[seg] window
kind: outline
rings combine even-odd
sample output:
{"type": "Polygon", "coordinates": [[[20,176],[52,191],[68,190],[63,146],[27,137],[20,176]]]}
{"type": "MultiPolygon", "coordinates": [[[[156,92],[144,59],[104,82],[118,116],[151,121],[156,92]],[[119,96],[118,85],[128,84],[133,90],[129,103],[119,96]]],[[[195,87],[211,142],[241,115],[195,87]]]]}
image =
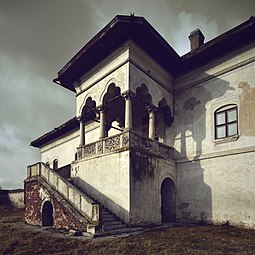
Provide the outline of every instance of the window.
{"type": "Polygon", "coordinates": [[[234,136],[238,134],[238,130],[237,111],[237,106],[235,105],[230,105],[222,107],[221,108],[215,111],[215,139],[219,139],[234,136]]]}
{"type": "Polygon", "coordinates": [[[53,162],[53,169],[56,170],[58,169],[58,160],[56,158],[53,162]]]}

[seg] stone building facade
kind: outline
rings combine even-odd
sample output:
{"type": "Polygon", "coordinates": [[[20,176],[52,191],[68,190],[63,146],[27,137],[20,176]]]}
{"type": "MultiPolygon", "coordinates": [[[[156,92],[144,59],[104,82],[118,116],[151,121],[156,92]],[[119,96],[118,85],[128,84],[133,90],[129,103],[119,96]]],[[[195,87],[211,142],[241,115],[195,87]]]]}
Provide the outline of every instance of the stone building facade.
{"type": "Polygon", "coordinates": [[[189,35],[191,46],[190,52],[180,57],[150,24],[143,17],[127,16],[117,16],[83,47],[59,72],[54,82],[76,94],[76,116],[57,128],[33,141],[31,145],[41,149],[41,162],[28,167],[28,176],[25,182],[26,221],[31,224],[80,229],[95,232],[126,229],[131,226],[157,225],[174,221],[220,223],[229,222],[235,225],[250,227],[255,226],[255,97],[255,21],[253,17],[229,31],[206,43],[201,30],[196,30],[189,35]]]}

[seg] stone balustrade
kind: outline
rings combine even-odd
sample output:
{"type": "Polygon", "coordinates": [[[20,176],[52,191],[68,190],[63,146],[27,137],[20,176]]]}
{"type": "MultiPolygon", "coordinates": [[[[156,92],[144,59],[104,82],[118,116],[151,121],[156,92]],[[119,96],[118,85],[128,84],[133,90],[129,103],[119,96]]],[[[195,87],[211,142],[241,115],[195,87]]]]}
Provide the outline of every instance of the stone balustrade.
{"type": "Polygon", "coordinates": [[[71,203],[74,207],[80,211],[80,213],[84,215],[92,224],[97,225],[99,224],[99,205],[92,200],[80,191],[74,186],[56,172],[49,168],[46,164],[40,162],[33,165],[27,167],[27,178],[30,178],[39,176],[42,178],[56,190],[71,203]]]}
{"type": "Polygon", "coordinates": [[[113,136],[101,139],[95,142],[85,145],[81,146],[77,148],[78,159],[89,158],[87,157],[98,156],[108,153],[114,153],[119,152],[123,150],[133,150],[137,151],[157,157],[162,157],[168,159],[173,159],[173,148],[167,145],[160,143],[155,140],[144,137],[131,130],[127,130],[125,131],[113,136]]]}

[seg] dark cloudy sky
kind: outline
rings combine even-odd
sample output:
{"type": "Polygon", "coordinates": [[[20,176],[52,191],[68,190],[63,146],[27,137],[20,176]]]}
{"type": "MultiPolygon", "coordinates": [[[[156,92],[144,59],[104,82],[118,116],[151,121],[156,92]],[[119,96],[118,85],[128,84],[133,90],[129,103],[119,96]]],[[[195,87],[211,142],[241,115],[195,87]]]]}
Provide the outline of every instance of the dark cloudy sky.
{"type": "Polygon", "coordinates": [[[136,16],[144,16],[172,46],[181,56],[189,50],[188,34],[198,27],[203,31],[207,41],[245,21],[255,14],[255,0],[136,0],[52,0],[0,0],[0,100],[1,104],[0,111],[0,186],[5,189],[22,187],[26,172],[26,166],[40,160],[38,150],[29,146],[31,141],[64,122],[75,115],[75,94],[52,83],[52,79],[56,77],[57,73],[75,53],[117,14],[129,14],[134,11],[136,16]]]}

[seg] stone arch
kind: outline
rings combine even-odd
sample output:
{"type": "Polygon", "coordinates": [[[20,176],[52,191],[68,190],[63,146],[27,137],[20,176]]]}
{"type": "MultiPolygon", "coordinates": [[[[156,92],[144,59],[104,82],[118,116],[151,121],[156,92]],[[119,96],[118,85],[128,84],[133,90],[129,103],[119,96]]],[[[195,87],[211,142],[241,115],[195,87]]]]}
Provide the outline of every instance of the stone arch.
{"type": "Polygon", "coordinates": [[[110,101],[119,96],[121,96],[121,91],[120,87],[116,86],[115,83],[112,82],[107,88],[107,90],[105,94],[103,95],[102,104],[104,105],[108,105],[110,101]]]}
{"type": "Polygon", "coordinates": [[[156,113],[156,132],[157,138],[159,142],[164,142],[166,139],[166,127],[170,127],[173,121],[173,117],[171,111],[171,110],[166,99],[163,97],[158,103],[158,110],[156,113]]]}
{"type": "Polygon", "coordinates": [[[142,83],[141,86],[137,87],[135,92],[135,96],[132,100],[132,106],[135,111],[133,111],[133,117],[132,115],[133,121],[133,129],[145,137],[148,137],[148,133],[149,115],[148,109],[152,104],[152,98],[149,92],[149,90],[146,84],[142,83]]]}
{"type": "Polygon", "coordinates": [[[158,102],[158,106],[159,112],[161,112],[163,114],[164,118],[164,120],[166,124],[168,127],[171,126],[171,125],[173,121],[173,117],[171,111],[171,110],[167,101],[164,97],[158,102]]]}
{"type": "Polygon", "coordinates": [[[104,95],[102,100],[102,104],[106,110],[105,117],[106,115],[106,132],[109,132],[108,135],[113,135],[117,133],[122,131],[124,129],[125,115],[125,100],[121,95],[121,91],[120,87],[116,86],[115,83],[110,83],[105,94],[104,95]],[[117,125],[112,125],[113,123],[117,125]]]}
{"type": "Polygon", "coordinates": [[[42,226],[53,226],[54,221],[53,212],[53,203],[52,205],[51,201],[47,200],[43,203],[42,210],[42,226]]]}
{"type": "Polygon", "coordinates": [[[160,187],[161,201],[161,215],[162,223],[165,222],[175,222],[176,218],[176,187],[175,183],[172,178],[168,177],[167,177],[163,179],[163,180],[160,187]]]}
{"type": "Polygon", "coordinates": [[[82,119],[84,123],[90,120],[93,120],[96,116],[96,104],[95,100],[91,99],[93,98],[89,96],[86,100],[86,101],[82,109],[81,116],[82,119]]]}
{"type": "Polygon", "coordinates": [[[117,82],[115,78],[110,79],[107,83],[106,83],[102,92],[100,96],[100,98],[99,102],[101,102],[102,104],[104,96],[107,92],[108,89],[111,84],[117,84],[117,82]]]}
{"type": "Polygon", "coordinates": [[[152,97],[149,92],[149,90],[146,84],[144,83],[142,83],[141,86],[136,88],[136,97],[141,100],[147,105],[150,106],[152,103],[152,97]]]}
{"type": "Polygon", "coordinates": [[[89,92],[84,98],[82,103],[79,109],[79,114],[81,115],[82,114],[82,110],[85,105],[88,98],[91,97],[92,99],[92,95],[91,94],[93,93],[89,92]]]}

